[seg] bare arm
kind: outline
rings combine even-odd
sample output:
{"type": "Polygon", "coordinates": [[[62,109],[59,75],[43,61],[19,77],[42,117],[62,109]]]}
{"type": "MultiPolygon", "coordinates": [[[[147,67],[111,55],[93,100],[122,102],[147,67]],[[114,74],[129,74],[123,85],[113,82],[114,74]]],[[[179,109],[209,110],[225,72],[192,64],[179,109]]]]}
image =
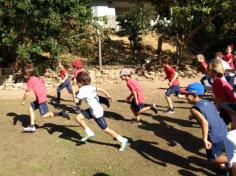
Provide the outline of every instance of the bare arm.
{"type": "Polygon", "coordinates": [[[25,104],[25,100],[28,98],[29,94],[28,90],[27,92],[26,90],[25,92],[22,99],[22,104],[24,105],[25,104]]]}
{"type": "Polygon", "coordinates": [[[169,85],[171,86],[173,82],[177,79],[179,74],[176,72],[175,71],[173,79],[170,81],[169,85]]]}
{"type": "Polygon", "coordinates": [[[193,108],[190,109],[191,112],[198,121],[199,122],[202,129],[202,138],[204,145],[206,149],[210,149],[212,146],[211,142],[209,141],[208,140],[208,130],[209,132],[208,125],[208,121],[206,119],[200,112],[193,108]]]}
{"type": "Polygon", "coordinates": [[[137,92],[133,91],[132,93],[136,104],[138,105],[138,101],[137,92]]]}
{"type": "Polygon", "coordinates": [[[224,100],[224,98],[222,97],[217,97],[219,98],[215,99],[215,103],[218,110],[222,109],[221,108],[221,104],[224,100]]]}
{"type": "Polygon", "coordinates": [[[129,102],[133,97],[133,93],[132,93],[126,98],[129,102]]]}

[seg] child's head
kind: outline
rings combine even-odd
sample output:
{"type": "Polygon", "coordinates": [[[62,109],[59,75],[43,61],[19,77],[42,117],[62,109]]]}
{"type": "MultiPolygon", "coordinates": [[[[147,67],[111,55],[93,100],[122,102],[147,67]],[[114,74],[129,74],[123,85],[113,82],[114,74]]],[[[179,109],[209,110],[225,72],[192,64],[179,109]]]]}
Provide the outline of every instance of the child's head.
{"type": "Polygon", "coordinates": [[[204,55],[202,54],[198,54],[197,56],[196,54],[196,58],[198,62],[202,62],[205,61],[204,55]]]}
{"type": "Polygon", "coordinates": [[[180,92],[182,93],[180,94],[185,94],[186,96],[186,98],[190,104],[195,104],[204,93],[204,88],[202,84],[200,83],[193,83],[189,85],[188,85],[186,89],[182,89],[180,92]]]}
{"type": "Polygon", "coordinates": [[[223,65],[221,61],[220,60],[216,60],[212,62],[209,64],[208,72],[209,70],[209,75],[213,78],[220,77],[220,79],[223,75],[224,77],[225,70],[223,65]]]}
{"type": "Polygon", "coordinates": [[[82,68],[82,64],[80,60],[81,59],[78,59],[72,62],[73,67],[77,69],[81,69],[82,68]]]}
{"type": "Polygon", "coordinates": [[[36,75],[34,66],[32,65],[34,64],[29,64],[25,65],[23,70],[23,74],[25,78],[25,79],[29,79],[31,77],[36,75]]]}
{"type": "Polygon", "coordinates": [[[220,52],[216,52],[215,57],[216,60],[222,60],[224,56],[222,52],[218,51],[220,52]]]}
{"type": "Polygon", "coordinates": [[[162,60],[162,63],[163,67],[168,66],[166,65],[171,65],[171,58],[168,56],[163,56],[161,60],[162,60]]]}
{"type": "Polygon", "coordinates": [[[232,49],[232,45],[228,45],[226,48],[226,53],[228,54],[232,53],[233,47],[232,49]]]}
{"type": "Polygon", "coordinates": [[[123,80],[129,80],[127,79],[131,78],[131,73],[130,69],[125,68],[121,70],[120,73],[120,78],[123,80]]]}
{"type": "Polygon", "coordinates": [[[77,75],[76,79],[77,83],[81,88],[81,86],[90,85],[91,83],[91,79],[88,73],[86,72],[81,72],[77,75]]]}
{"type": "Polygon", "coordinates": [[[58,64],[58,66],[61,70],[65,68],[66,69],[68,69],[68,65],[64,62],[63,61],[59,61],[58,64]]]}

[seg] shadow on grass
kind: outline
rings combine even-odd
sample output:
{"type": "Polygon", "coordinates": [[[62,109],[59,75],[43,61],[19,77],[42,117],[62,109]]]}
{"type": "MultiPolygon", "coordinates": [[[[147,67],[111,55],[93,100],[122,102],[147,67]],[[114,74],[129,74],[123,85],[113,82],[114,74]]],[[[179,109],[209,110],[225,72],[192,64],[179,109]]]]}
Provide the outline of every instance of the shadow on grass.
{"type": "MultiPolygon", "coordinates": [[[[60,138],[71,141],[76,143],[77,146],[79,146],[87,143],[84,142],[81,142],[80,140],[82,137],[79,133],[69,128],[70,127],[79,127],[75,125],[59,125],[51,123],[47,123],[42,126],[41,126],[38,128],[46,129],[49,134],[60,133],[59,138],[60,138]]],[[[119,147],[119,145],[117,144],[106,143],[98,141],[96,141],[91,139],[87,141],[87,142],[96,144],[110,146],[114,147],[118,149],[119,147]]]]}
{"type": "Polygon", "coordinates": [[[19,121],[23,127],[28,127],[26,126],[30,124],[30,116],[26,114],[23,114],[19,115],[13,112],[9,112],[8,114],[7,112],[7,116],[11,117],[12,119],[13,117],[13,125],[17,125],[18,120],[19,121]]]}
{"type": "MultiPolygon", "coordinates": [[[[130,148],[134,149],[134,150],[146,159],[150,161],[160,165],[160,166],[167,167],[168,164],[171,164],[184,169],[189,170],[184,172],[187,173],[191,173],[191,175],[194,175],[195,172],[203,172],[207,175],[214,175],[207,170],[201,168],[193,167],[192,164],[198,165],[200,163],[195,160],[196,159],[191,159],[185,158],[176,154],[160,148],[156,146],[157,144],[158,143],[149,141],[141,140],[137,140],[135,141],[130,138],[129,137],[130,147],[130,148]]],[[[199,159],[197,159],[202,161],[202,163],[204,163],[205,160],[199,159]]],[[[201,167],[203,164],[200,164],[201,167]]]]}
{"type": "Polygon", "coordinates": [[[92,176],[110,176],[110,175],[103,173],[97,173],[92,176]]]}
{"type": "Polygon", "coordinates": [[[62,133],[59,136],[59,138],[66,139],[64,140],[69,140],[73,142],[79,142],[79,141],[82,137],[79,133],[67,127],[79,127],[75,125],[59,125],[51,123],[47,123],[43,125],[38,128],[46,129],[49,134],[53,134],[57,132],[62,133]]]}
{"type": "Polygon", "coordinates": [[[109,119],[120,120],[128,122],[132,121],[130,120],[132,119],[127,119],[125,118],[121,115],[115,112],[108,111],[104,111],[104,117],[109,118],[109,119]]]}
{"type": "MultiPolygon", "coordinates": [[[[159,124],[155,123],[151,123],[147,122],[144,121],[142,126],[140,126],[140,128],[146,130],[153,131],[155,135],[167,141],[169,143],[167,143],[170,147],[174,147],[178,144],[182,146],[184,150],[186,150],[190,152],[198,155],[202,157],[205,157],[205,154],[201,153],[200,150],[201,148],[202,150],[203,143],[202,145],[202,140],[194,136],[188,132],[183,131],[175,128],[173,126],[169,125],[165,122],[164,118],[162,117],[163,118],[158,118],[159,124]],[[191,146],[190,144],[191,142],[191,146]]],[[[182,123],[182,120],[181,122],[178,123],[182,123]]]]}

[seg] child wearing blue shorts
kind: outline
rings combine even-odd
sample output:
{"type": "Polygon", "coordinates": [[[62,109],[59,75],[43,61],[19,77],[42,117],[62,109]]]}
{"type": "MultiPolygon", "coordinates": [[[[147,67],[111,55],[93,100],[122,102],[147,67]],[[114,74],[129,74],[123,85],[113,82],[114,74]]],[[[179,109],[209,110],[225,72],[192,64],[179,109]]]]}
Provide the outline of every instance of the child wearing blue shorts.
{"type": "Polygon", "coordinates": [[[206,100],[204,100],[200,98],[204,93],[204,88],[202,84],[200,83],[195,83],[191,84],[185,89],[180,90],[181,93],[186,95],[186,99],[187,99],[189,103],[193,105],[190,109],[190,113],[191,112],[193,116],[199,123],[202,129],[202,140],[206,149],[207,159],[215,164],[221,168],[226,166],[225,165],[228,161],[226,155],[224,155],[225,147],[224,143],[226,138],[227,132],[227,128],[224,122],[221,117],[220,117],[216,107],[214,104],[206,100]]]}
{"type": "Polygon", "coordinates": [[[24,76],[27,81],[27,87],[25,93],[23,97],[22,102],[23,106],[25,104],[24,102],[27,98],[30,92],[33,91],[35,95],[36,99],[35,101],[31,103],[31,107],[29,108],[30,118],[30,124],[28,127],[24,128],[24,131],[29,132],[34,132],[36,131],[35,124],[35,117],[34,110],[39,109],[39,110],[41,117],[54,117],[54,115],[63,115],[63,116],[68,118],[68,114],[67,114],[63,111],[62,111],[58,113],[49,112],[49,110],[47,104],[47,91],[45,83],[43,79],[39,77],[35,76],[35,70],[33,66],[34,65],[27,65],[26,67],[25,65],[23,72],[24,72],[24,76]]]}
{"type": "Polygon", "coordinates": [[[119,151],[124,151],[125,148],[128,142],[128,140],[120,135],[116,133],[116,132],[109,128],[104,118],[104,111],[102,106],[100,105],[99,100],[97,95],[97,91],[104,93],[104,94],[107,98],[112,99],[106,91],[100,88],[97,88],[91,85],[91,79],[88,73],[84,72],[82,72],[77,75],[76,79],[77,83],[80,88],[80,90],[76,97],[78,100],[79,103],[80,101],[85,100],[89,106],[89,108],[85,110],[81,110],[77,116],[76,117],[76,121],[84,128],[86,135],[86,136],[81,139],[82,142],[86,142],[87,140],[91,138],[95,135],[93,131],[89,128],[83,119],[85,117],[89,119],[94,119],[95,121],[102,130],[106,133],[120,142],[121,144],[119,151]]]}

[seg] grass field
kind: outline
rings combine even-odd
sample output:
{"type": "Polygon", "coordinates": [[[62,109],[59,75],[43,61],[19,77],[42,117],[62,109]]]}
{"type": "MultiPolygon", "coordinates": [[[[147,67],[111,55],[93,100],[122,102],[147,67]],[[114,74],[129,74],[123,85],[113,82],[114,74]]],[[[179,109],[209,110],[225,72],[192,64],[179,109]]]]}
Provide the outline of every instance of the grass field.
{"type": "MultiPolygon", "coordinates": [[[[143,125],[139,126],[130,123],[130,119],[134,117],[129,109],[129,105],[124,100],[129,94],[128,89],[125,84],[109,85],[96,85],[100,87],[107,89],[114,99],[111,108],[105,108],[105,116],[110,128],[125,136],[129,139],[129,147],[123,152],[118,151],[118,143],[104,133],[99,128],[93,120],[86,121],[96,134],[96,136],[86,144],[81,144],[79,141],[84,134],[83,129],[77,125],[74,119],[75,115],[72,110],[70,114],[71,120],[67,120],[59,117],[48,119],[38,118],[39,113],[36,112],[37,119],[36,123],[38,127],[36,133],[22,133],[23,127],[27,125],[29,121],[28,111],[29,103],[34,99],[33,95],[29,98],[25,106],[21,105],[21,97],[24,91],[0,91],[0,154],[0,175],[7,176],[16,176],[20,175],[29,176],[68,176],[72,175],[83,176],[154,176],[179,175],[188,176],[215,175],[212,171],[210,166],[205,159],[205,153],[201,139],[201,130],[196,122],[188,120],[190,106],[185,100],[173,98],[176,109],[176,114],[166,115],[162,111],[166,109],[166,103],[164,97],[165,90],[167,87],[167,81],[143,81],[142,85],[145,91],[146,103],[156,102],[159,107],[159,111],[158,115],[149,112],[142,115],[143,125]]],[[[62,96],[64,100],[60,106],[54,107],[49,102],[49,108],[55,112],[62,108],[71,111],[69,105],[74,104],[70,101],[71,97],[64,91],[62,96]]],[[[183,87],[195,80],[181,80],[183,87]]],[[[55,90],[49,90],[49,96],[55,96],[55,90]]]]}

